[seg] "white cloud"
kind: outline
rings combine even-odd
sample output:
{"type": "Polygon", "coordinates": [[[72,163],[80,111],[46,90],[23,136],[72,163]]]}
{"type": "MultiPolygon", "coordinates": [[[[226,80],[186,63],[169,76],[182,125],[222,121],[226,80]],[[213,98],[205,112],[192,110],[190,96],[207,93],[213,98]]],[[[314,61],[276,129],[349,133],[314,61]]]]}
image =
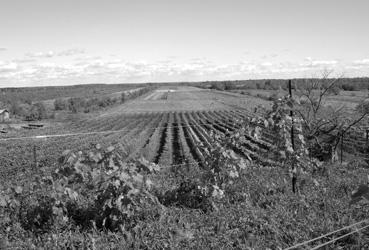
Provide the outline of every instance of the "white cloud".
{"type": "Polygon", "coordinates": [[[305,60],[305,62],[300,64],[300,66],[307,67],[324,67],[333,66],[338,64],[338,61],[336,60],[315,60],[311,57],[306,57],[305,60]]]}
{"type": "Polygon", "coordinates": [[[68,49],[70,50],[65,50],[58,53],[57,55],[60,56],[73,56],[83,54],[85,53],[85,50],[81,49],[68,49]]]}
{"type": "Polygon", "coordinates": [[[269,62],[264,62],[260,64],[260,66],[265,67],[269,67],[273,66],[273,63],[269,62]]]}
{"type": "Polygon", "coordinates": [[[13,62],[20,63],[20,64],[25,63],[29,63],[34,62],[37,60],[34,58],[23,58],[21,59],[17,59],[13,60],[13,62]]]}
{"type": "Polygon", "coordinates": [[[0,61],[0,73],[16,71],[18,67],[18,64],[14,62],[8,62],[0,61]]]}
{"type": "Polygon", "coordinates": [[[360,60],[356,60],[352,63],[355,65],[362,66],[369,66],[369,59],[362,59],[360,60]]]}
{"type": "Polygon", "coordinates": [[[313,66],[326,66],[335,65],[339,62],[335,60],[328,60],[330,61],[325,60],[327,61],[321,60],[320,61],[318,60],[316,61],[312,61],[311,64],[313,66]]]}
{"type": "Polygon", "coordinates": [[[8,49],[6,48],[0,47],[0,51],[6,51],[8,49]]]}
{"type": "Polygon", "coordinates": [[[50,51],[46,52],[41,52],[31,53],[27,53],[26,56],[33,58],[50,58],[54,56],[54,52],[53,51],[50,51]]]}
{"type": "MultiPolygon", "coordinates": [[[[128,62],[121,59],[113,59],[93,58],[85,56],[78,59],[72,59],[68,63],[46,62],[22,64],[18,65],[15,61],[11,62],[0,62],[0,78],[7,80],[2,82],[30,83],[55,84],[71,84],[77,81],[86,83],[97,82],[113,83],[120,82],[149,82],[172,81],[192,81],[215,80],[241,79],[260,78],[273,78],[302,77],[310,76],[328,67],[335,69],[342,67],[351,65],[357,67],[353,63],[349,64],[332,60],[325,61],[308,58],[299,62],[244,61],[230,64],[217,64],[204,58],[196,58],[183,63],[168,60],[152,62],[142,61],[134,61],[128,62]]],[[[357,72],[355,68],[351,68],[350,74],[357,72]]],[[[368,62],[364,60],[360,62],[368,62]]]]}

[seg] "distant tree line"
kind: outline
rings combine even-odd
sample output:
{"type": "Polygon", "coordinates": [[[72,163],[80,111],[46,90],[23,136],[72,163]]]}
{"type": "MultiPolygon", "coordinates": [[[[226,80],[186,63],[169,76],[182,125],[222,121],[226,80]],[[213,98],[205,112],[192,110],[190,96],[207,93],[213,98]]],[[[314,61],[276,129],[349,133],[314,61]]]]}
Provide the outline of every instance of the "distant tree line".
{"type": "Polygon", "coordinates": [[[60,86],[32,87],[4,88],[0,88],[0,101],[6,104],[10,104],[12,102],[16,100],[20,103],[27,103],[38,102],[58,98],[82,97],[85,98],[99,97],[104,95],[108,95],[114,93],[142,87],[148,86],[144,84],[82,84],[84,85],[60,86]]]}
{"type": "Polygon", "coordinates": [[[127,100],[134,99],[146,93],[152,89],[151,87],[146,87],[140,89],[136,91],[128,92],[122,92],[121,97],[116,97],[106,96],[98,98],[98,97],[89,98],[79,97],[63,98],[59,98],[54,101],[54,110],[58,111],[62,110],[66,110],[70,111],[74,113],[83,112],[88,113],[99,109],[108,107],[117,104],[126,102],[127,100]]]}
{"type": "Polygon", "coordinates": [[[121,96],[115,97],[108,96],[100,97],[93,97],[89,98],[83,97],[57,98],[54,102],[54,110],[50,110],[50,108],[46,108],[44,102],[33,102],[29,99],[23,100],[24,99],[7,100],[5,101],[1,99],[0,102],[0,108],[4,108],[8,109],[12,117],[23,119],[28,121],[32,121],[46,119],[51,119],[55,117],[54,111],[66,110],[74,113],[83,112],[91,112],[103,108],[117,104],[126,102],[128,100],[136,98],[144,94],[153,89],[152,87],[145,87],[136,91],[128,92],[122,92],[121,96]]]}
{"type": "MultiPolygon", "coordinates": [[[[202,82],[184,83],[187,85],[203,88],[222,90],[247,89],[277,90],[282,89],[287,90],[287,79],[258,79],[256,80],[243,80],[221,81],[210,81],[202,82]]],[[[340,78],[340,79],[336,86],[336,90],[353,91],[365,90],[369,90],[369,78],[364,77],[362,78],[340,78]]],[[[313,80],[318,80],[320,79],[306,78],[304,79],[293,79],[294,86],[297,88],[302,87],[307,84],[313,80]]]]}
{"type": "Polygon", "coordinates": [[[52,113],[49,114],[45,106],[42,102],[32,103],[34,104],[24,103],[20,103],[19,101],[15,101],[10,104],[9,109],[10,114],[14,117],[24,119],[28,121],[32,121],[45,119],[54,117],[54,114],[52,113]]]}

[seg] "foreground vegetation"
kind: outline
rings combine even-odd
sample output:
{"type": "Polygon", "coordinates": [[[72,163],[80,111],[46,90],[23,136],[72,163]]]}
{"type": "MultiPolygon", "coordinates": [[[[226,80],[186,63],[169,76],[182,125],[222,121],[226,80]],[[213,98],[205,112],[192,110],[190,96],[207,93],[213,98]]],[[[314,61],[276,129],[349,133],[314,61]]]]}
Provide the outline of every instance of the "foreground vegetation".
{"type": "MultiPolygon", "coordinates": [[[[104,137],[92,136],[91,140],[76,138],[71,150],[65,150],[56,160],[49,144],[45,144],[45,161],[33,165],[28,161],[22,162],[22,167],[27,169],[26,175],[10,179],[9,169],[2,169],[4,181],[0,188],[0,246],[5,248],[36,249],[164,249],[282,249],[316,237],[362,220],[367,220],[368,208],[361,202],[369,197],[367,173],[367,163],[357,159],[347,160],[341,164],[333,162],[340,136],[350,127],[361,121],[367,114],[366,108],[361,108],[354,120],[341,119],[342,115],[329,111],[321,105],[322,99],[335,82],[317,89],[307,89],[306,96],[310,102],[301,102],[288,96],[274,100],[272,108],[261,113],[242,112],[238,110],[178,113],[164,113],[160,115],[133,115],[129,118],[110,115],[106,119],[79,120],[76,125],[92,131],[124,128],[121,132],[104,137]],[[108,146],[115,139],[132,143],[129,148],[119,144],[108,146]],[[98,142],[99,138],[103,139],[104,148],[98,142]],[[144,154],[149,160],[137,157],[144,154]],[[78,151],[83,143],[84,151],[78,151]],[[92,146],[86,147],[88,141],[92,146]]],[[[365,229],[330,243],[328,249],[365,249],[369,247],[369,232],[365,229]]],[[[353,228],[344,230],[310,243],[305,247],[313,247],[351,232],[353,228]]],[[[20,165],[5,158],[6,168],[17,170],[20,165]]],[[[4,144],[12,153],[19,149],[21,145],[4,144]]]]}
{"type": "MultiPolygon", "coordinates": [[[[347,165],[328,164],[323,166],[313,175],[305,175],[300,178],[298,185],[299,193],[292,194],[288,171],[276,168],[264,168],[251,164],[237,170],[238,176],[229,177],[222,189],[213,186],[213,181],[207,170],[194,165],[170,169],[151,164],[142,160],[130,164],[121,162],[114,148],[102,149],[97,148],[88,153],[82,153],[67,151],[63,154],[57,167],[50,176],[45,169],[22,185],[18,183],[4,187],[0,196],[1,233],[3,246],[30,249],[58,249],[71,248],[110,249],[133,248],[160,249],[164,248],[209,249],[238,248],[251,249],[280,249],[313,238],[355,222],[367,218],[368,207],[349,205],[351,191],[360,183],[366,182],[366,172],[358,162],[351,162],[347,165]]],[[[368,247],[368,236],[365,232],[347,237],[335,243],[332,248],[343,246],[347,249],[362,249],[368,247]]],[[[348,232],[343,230],[338,236],[348,232]]]]}

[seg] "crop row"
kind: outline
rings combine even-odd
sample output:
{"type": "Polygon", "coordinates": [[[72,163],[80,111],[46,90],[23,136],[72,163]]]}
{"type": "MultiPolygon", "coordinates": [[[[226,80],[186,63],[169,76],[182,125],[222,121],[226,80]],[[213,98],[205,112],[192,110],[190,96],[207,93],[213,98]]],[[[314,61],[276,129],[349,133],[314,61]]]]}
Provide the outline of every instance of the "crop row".
{"type": "MultiPolygon", "coordinates": [[[[191,164],[198,162],[200,166],[203,164],[205,156],[211,146],[211,133],[215,132],[224,135],[239,128],[243,125],[240,121],[250,115],[240,110],[217,110],[213,111],[172,112],[156,113],[147,113],[101,117],[73,121],[70,125],[71,132],[76,132],[116,131],[111,133],[83,135],[67,137],[53,138],[45,140],[33,140],[0,142],[1,151],[0,156],[3,165],[0,171],[4,176],[15,176],[21,173],[27,174],[34,160],[34,150],[39,167],[46,166],[51,170],[61,153],[66,149],[85,150],[98,143],[102,144],[103,146],[113,144],[129,159],[137,158],[142,156],[150,161],[167,166],[175,164],[191,164]]],[[[245,140],[242,144],[234,148],[235,152],[243,156],[265,164],[273,164],[267,157],[273,147],[266,136],[260,140],[256,140],[251,136],[246,135],[245,140]]]]}

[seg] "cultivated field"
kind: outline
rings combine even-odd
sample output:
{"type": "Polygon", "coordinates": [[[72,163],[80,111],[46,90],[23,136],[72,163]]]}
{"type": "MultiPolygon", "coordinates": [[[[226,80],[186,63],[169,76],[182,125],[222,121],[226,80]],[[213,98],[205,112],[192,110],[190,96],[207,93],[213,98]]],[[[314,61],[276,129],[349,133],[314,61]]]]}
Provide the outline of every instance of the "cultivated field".
{"type": "Polygon", "coordinates": [[[268,105],[268,102],[261,99],[260,98],[250,97],[245,98],[245,96],[238,94],[234,94],[226,92],[213,90],[194,88],[196,87],[178,86],[173,87],[162,87],[135,100],[126,105],[121,106],[111,110],[104,115],[127,113],[146,112],[184,111],[215,110],[244,109],[250,110],[259,105],[268,105]]]}
{"type": "MultiPolygon", "coordinates": [[[[261,125],[260,135],[255,135],[248,126],[255,115],[255,108],[262,106],[269,109],[271,102],[250,95],[180,86],[172,86],[159,88],[127,102],[86,114],[82,113],[67,114],[64,119],[41,121],[44,127],[28,130],[16,126],[0,136],[0,244],[21,249],[228,249],[282,249],[367,219],[368,207],[349,206],[351,191],[366,180],[366,162],[346,157],[344,164],[316,163],[323,165],[310,173],[300,173],[297,194],[291,190],[290,167],[281,153],[284,149],[278,146],[282,137],[261,125]],[[226,148],[220,145],[214,134],[226,139],[236,132],[243,134],[242,138],[232,137],[226,148]]],[[[368,234],[363,230],[361,235],[352,235],[333,244],[331,249],[368,249],[368,234]]],[[[366,139],[361,132],[353,139],[346,142],[344,150],[351,153],[351,146],[360,146],[360,156],[366,156],[366,139]]],[[[325,241],[319,238],[308,246],[316,246],[325,241]]],[[[347,229],[331,236],[338,237],[351,230],[347,229]]]]}
{"type": "MultiPolygon", "coordinates": [[[[16,140],[0,141],[1,152],[0,156],[3,160],[3,164],[8,167],[0,169],[3,177],[10,176],[21,178],[20,172],[29,173],[29,165],[34,159],[34,148],[37,152],[37,160],[42,166],[55,162],[62,152],[67,149],[85,150],[90,148],[95,143],[100,143],[104,145],[117,144],[128,159],[135,159],[142,156],[153,163],[169,165],[198,162],[200,165],[203,160],[202,152],[209,143],[209,134],[215,131],[224,134],[228,131],[232,131],[240,126],[240,120],[251,115],[255,106],[262,105],[270,105],[265,100],[226,92],[205,90],[192,87],[172,87],[166,88],[162,87],[128,103],[94,114],[74,116],[74,120],[55,123],[50,122],[44,123],[44,128],[32,130],[24,130],[14,124],[15,129],[6,134],[0,135],[0,139],[16,137],[28,137],[55,134],[72,134],[72,136],[37,139],[16,140]],[[206,146],[202,149],[198,148],[200,143],[206,146]]],[[[245,145],[245,150],[252,151],[253,158],[265,161],[258,156],[259,149],[265,151],[268,146],[259,146],[262,144],[250,141],[249,145],[245,145]]]]}

